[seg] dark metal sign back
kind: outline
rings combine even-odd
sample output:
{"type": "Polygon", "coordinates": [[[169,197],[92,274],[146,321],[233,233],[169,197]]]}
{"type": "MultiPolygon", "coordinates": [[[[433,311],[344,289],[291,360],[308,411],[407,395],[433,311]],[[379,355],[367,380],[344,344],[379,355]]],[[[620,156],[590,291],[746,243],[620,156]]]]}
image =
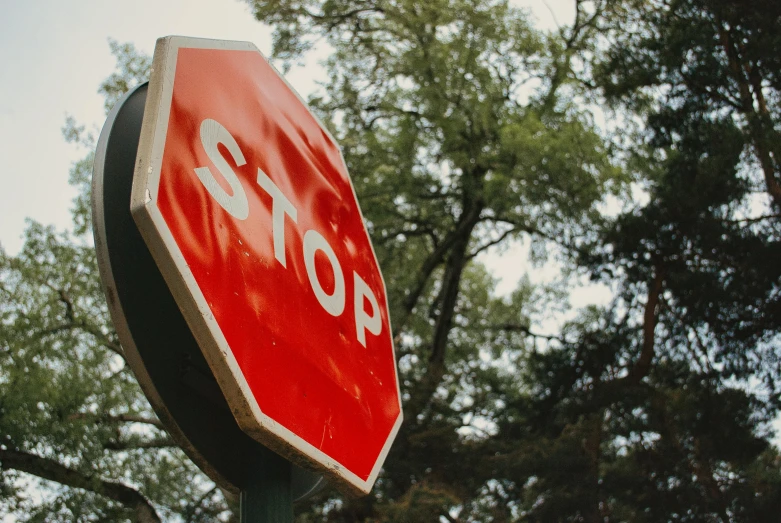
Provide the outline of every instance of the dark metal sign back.
{"type": "MultiPolygon", "coordinates": [[[[130,211],[130,197],[137,151],[147,92],[147,84],[143,84],[127,94],[111,112],[101,133],[95,157],[92,194],[94,236],[101,278],[111,314],[128,362],[155,411],[175,441],[199,467],[221,487],[234,493],[242,491],[257,473],[255,469],[270,451],[245,434],[239,427],[193,336],[133,220],[130,211]]],[[[321,488],[324,480],[318,475],[292,465],[292,498],[303,499],[321,488]]]]}

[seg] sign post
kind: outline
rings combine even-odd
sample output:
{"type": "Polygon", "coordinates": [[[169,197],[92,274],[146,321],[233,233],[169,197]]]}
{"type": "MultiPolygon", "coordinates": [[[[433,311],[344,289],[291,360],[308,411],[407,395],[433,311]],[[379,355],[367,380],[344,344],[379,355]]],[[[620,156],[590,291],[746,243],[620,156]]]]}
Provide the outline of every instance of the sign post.
{"type": "Polygon", "coordinates": [[[241,523],[260,523],[264,522],[293,523],[293,500],[291,490],[290,464],[285,459],[268,450],[255,465],[248,485],[241,493],[240,501],[241,523]]]}

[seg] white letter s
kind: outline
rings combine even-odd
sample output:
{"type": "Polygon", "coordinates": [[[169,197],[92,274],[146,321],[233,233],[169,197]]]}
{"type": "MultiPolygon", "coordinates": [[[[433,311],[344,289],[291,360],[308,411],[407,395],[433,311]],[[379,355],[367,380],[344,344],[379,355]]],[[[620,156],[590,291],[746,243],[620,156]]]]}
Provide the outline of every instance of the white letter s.
{"type": "Polygon", "coordinates": [[[233,136],[219,123],[211,119],[205,119],[200,125],[200,134],[201,142],[208,157],[229,184],[233,194],[229,195],[217,182],[209,167],[194,168],[199,179],[210,194],[226,211],[239,220],[243,220],[247,218],[249,211],[247,196],[238,178],[228,163],[218,151],[218,144],[222,143],[230,153],[237,166],[246,164],[245,158],[233,136]]]}

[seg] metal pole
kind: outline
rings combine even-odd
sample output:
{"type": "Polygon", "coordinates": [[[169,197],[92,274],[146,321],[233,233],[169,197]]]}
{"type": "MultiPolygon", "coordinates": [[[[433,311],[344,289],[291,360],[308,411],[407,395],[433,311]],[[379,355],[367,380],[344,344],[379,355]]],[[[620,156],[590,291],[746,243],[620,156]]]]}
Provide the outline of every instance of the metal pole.
{"type": "Polygon", "coordinates": [[[275,453],[264,448],[260,454],[256,457],[254,466],[250,467],[247,484],[240,496],[240,523],[293,523],[293,503],[291,483],[291,464],[286,460],[275,453]]]}

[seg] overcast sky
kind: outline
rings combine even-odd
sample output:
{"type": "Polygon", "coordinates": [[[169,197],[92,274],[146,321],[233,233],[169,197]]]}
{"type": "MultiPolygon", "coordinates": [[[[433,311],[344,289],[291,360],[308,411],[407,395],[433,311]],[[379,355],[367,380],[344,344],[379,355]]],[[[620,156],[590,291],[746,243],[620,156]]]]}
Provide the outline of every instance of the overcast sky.
{"type": "MultiPolygon", "coordinates": [[[[151,54],[157,37],[173,34],[213,38],[251,41],[267,55],[270,48],[269,29],[254,20],[246,4],[237,0],[136,0],[132,2],[111,0],[0,0],[3,12],[0,22],[0,154],[2,165],[0,172],[0,243],[9,253],[19,252],[26,217],[63,229],[70,225],[69,207],[75,191],[67,184],[70,165],[86,152],[64,141],[61,131],[66,115],[70,114],[89,128],[99,129],[104,119],[102,96],[97,94],[98,85],[113,71],[115,61],[109,52],[108,39],[134,43],[137,48],[151,54]]],[[[314,87],[313,68],[296,73],[287,79],[305,97],[314,87]]],[[[515,3],[531,6],[543,25],[553,24],[551,13],[542,0],[523,0],[515,3]]],[[[572,0],[553,0],[548,2],[564,20],[571,11],[572,0]]]]}
{"type": "MultiPolygon", "coordinates": [[[[210,38],[251,41],[267,56],[270,50],[270,30],[255,21],[246,3],[238,0],[136,0],[132,2],[111,0],[0,0],[3,15],[0,19],[0,131],[0,245],[11,255],[21,248],[26,217],[62,230],[70,227],[71,220],[69,211],[75,192],[67,183],[70,164],[84,157],[87,151],[64,141],[61,130],[68,114],[97,133],[104,122],[103,98],[97,93],[98,86],[114,69],[115,61],[109,50],[108,39],[133,43],[138,49],[151,55],[157,38],[172,34],[210,38]]],[[[541,28],[555,28],[557,22],[566,23],[574,16],[574,0],[510,0],[513,4],[528,8],[541,28]]],[[[526,258],[517,244],[500,258],[494,255],[484,262],[501,278],[499,292],[510,292],[524,270],[520,258],[526,258]]],[[[315,66],[292,71],[287,80],[305,99],[313,90],[322,71],[315,66]]]]}
{"type": "Polygon", "coordinates": [[[139,49],[151,53],[157,37],[174,34],[254,41],[263,50],[269,47],[268,31],[253,19],[246,6],[234,0],[136,0],[132,2],[109,0],[0,0],[3,14],[0,18],[0,65],[2,72],[0,87],[0,157],[2,161],[0,200],[0,242],[11,254],[19,250],[26,216],[62,229],[70,224],[69,207],[74,193],[67,183],[70,164],[86,152],[64,142],[61,131],[67,113],[89,127],[101,127],[104,117],[102,97],[96,93],[98,86],[113,70],[115,63],[108,46],[108,38],[134,43],[139,49]]]}

